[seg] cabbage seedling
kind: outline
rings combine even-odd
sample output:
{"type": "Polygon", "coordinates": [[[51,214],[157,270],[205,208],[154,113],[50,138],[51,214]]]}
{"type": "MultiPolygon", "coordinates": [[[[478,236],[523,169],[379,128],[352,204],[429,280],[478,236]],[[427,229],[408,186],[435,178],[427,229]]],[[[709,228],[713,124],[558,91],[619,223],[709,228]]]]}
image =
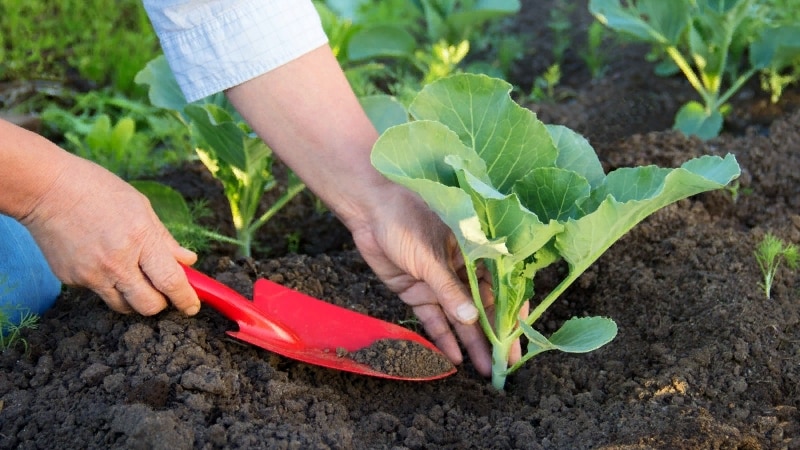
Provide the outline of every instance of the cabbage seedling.
{"type": "Polygon", "coordinates": [[[221,182],[229,205],[239,247],[239,253],[243,256],[251,256],[253,239],[257,230],[269,220],[284,206],[306,187],[291,171],[285,192],[267,210],[259,215],[259,208],[265,192],[277,186],[277,182],[272,172],[272,165],[275,158],[271,150],[249,127],[233,108],[221,92],[192,103],[187,103],[164,57],[160,56],[149,63],[136,77],[136,83],[148,85],[150,102],[155,106],[176,111],[179,117],[189,128],[199,158],[215,178],[221,182]]]}
{"type": "Polygon", "coordinates": [[[550,305],[619,238],[651,213],[675,201],[705,191],[724,187],[741,173],[734,156],[705,156],[685,162],[680,168],[667,169],[650,166],[618,169],[606,175],[592,147],[584,138],[565,127],[543,125],[532,112],[516,104],[510,97],[511,84],[482,75],[460,74],[439,80],[425,87],[413,101],[408,111],[416,120],[390,128],[381,135],[372,152],[372,164],[388,178],[418,193],[452,230],[464,255],[473,299],[480,313],[480,323],[493,348],[492,385],[503,390],[507,376],[535,355],[548,350],[582,353],[596,349],[614,339],[618,328],[611,319],[600,317],[572,318],[548,338],[532,327],[550,305]],[[535,272],[563,259],[569,267],[565,278],[524,318],[519,317],[522,306],[533,296],[535,272]],[[474,269],[480,260],[492,274],[495,315],[491,320],[481,301],[474,269]],[[512,344],[524,334],[529,342],[522,360],[510,367],[507,360],[512,344]]]}
{"type": "Polygon", "coordinates": [[[800,45],[797,36],[800,29],[792,17],[792,7],[774,5],[762,0],[639,0],[635,1],[609,0],[589,0],[589,11],[602,23],[613,30],[655,46],[658,51],[666,54],[702,98],[702,102],[690,101],[679,110],[675,119],[675,128],[687,134],[707,139],[717,136],[722,129],[724,112],[730,109],[726,102],[757,72],[762,71],[771,77],[773,96],[796,77],[781,78],[776,76],[795,66],[800,53],[800,45]]]}

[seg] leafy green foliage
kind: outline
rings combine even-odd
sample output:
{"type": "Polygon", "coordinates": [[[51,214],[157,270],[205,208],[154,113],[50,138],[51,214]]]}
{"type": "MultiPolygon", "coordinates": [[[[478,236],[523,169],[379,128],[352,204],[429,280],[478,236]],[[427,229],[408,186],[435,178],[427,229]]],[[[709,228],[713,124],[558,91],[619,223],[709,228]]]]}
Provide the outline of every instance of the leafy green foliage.
{"type": "Polygon", "coordinates": [[[606,175],[593,149],[583,137],[562,126],[545,126],[532,112],[517,105],[509,96],[511,85],[501,80],[478,75],[461,74],[442,79],[424,87],[408,109],[415,120],[386,130],[376,143],[372,155],[373,165],[388,178],[418,193],[452,230],[464,256],[474,301],[480,312],[481,324],[493,348],[493,385],[502,390],[507,376],[535,354],[552,349],[574,352],[588,351],[603,345],[615,337],[616,325],[608,318],[572,319],[548,339],[532,329],[535,320],[609,247],[649,214],[675,201],[708,190],[722,188],[739,175],[739,167],[732,155],[723,158],[708,156],[688,161],[675,170],[651,166],[619,169],[606,175]],[[534,294],[534,274],[561,259],[568,264],[568,273],[558,286],[548,293],[526,318],[518,318],[522,307],[534,294]],[[494,318],[489,318],[481,303],[475,269],[480,260],[492,275],[495,303],[494,318]],[[508,368],[508,355],[513,342],[524,334],[530,342],[527,352],[518,364],[508,368]]]}
{"type": "Polygon", "coordinates": [[[187,103],[165,59],[162,55],[151,62],[136,76],[136,82],[149,85],[149,96],[153,105],[175,111],[178,117],[188,126],[196,148],[197,155],[214,177],[222,183],[230,208],[240,254],[250,257],[252,249],[252,240],[255,232],[296,195],[306,187],[294,174],[290,174],[287,189],[275,203],[259,216],[259,207],[265,191],[275,188],[277,183],[272,172],[274,156],[271,150],[261,139],[256,136],[221,93],[216,94],[191,104],[187,103]]]}
{"type": "Polygon", "coordinates": [[[570,15],[575,8],[575,4],[562,0],[557,0],[550,12],[550,16],[547,22],[547,26],[550,30],[552,34],[552,49],[553,63],[559,65],[563,64],[566,51],[572,46],[571,31],[573,25],[570,19],[570,15]]]}
{"type": "MultiPolygon", "coordinates": [[[[657,55],[666,55],[700,95],[702,102],[692,101],[680,108],[675,120],[675,127],[687,134],[707,139],[718,135],[722,128],[725,103],[758,71],[773,75],[766,78],[774,98],[793,77],[785,80],[777,76],[793,66],[792,73],[796,73],[800,55],[800,23],[788,17],[797,13],[775,7],[775,0],[675,0],[667,2],[660,0],[590,0],[589,9],[601,23],[616,31],[653,45],[657,55]]],[[[669,70],[663,65],[659,68],[663,73],[669,70]]]]}
{"type": "Polygon", "coordinates": [[[129,183],[147,197],[160,220],[180,244],[186,248],[199,253],[209,248],[210,241],[216,241],[241,246],[241,242],[206,228],[198,224],[198,220],[210,215],[207,205],[203,202],[195,203],[190,206],[179,192],[168,186],[155,181],[145,180],[136,180],[129,183]]]}
{"type": "Polygon", "coordinates": [[[188,144],[188,133],[183,125],[173,117],[167,116],[154,107],[109,91],[96,91],[86,94],[79,94],[69,100],[74,104],[68,108],[52,105],[43,111],[41,116],[50,133],[56,138],[63,136],[65,148],[80,156],[93,161],[125,179],[132,179],[157,173],[165,167],[174,165],[188,158],[190,151],[188,144]]]}
{"type": "MultiPolygon", "coordinates": [[[[485,1],[426,0],[413,2],[402,0],[330,0],[315,2],[331,46],[358,96],[380,93],[399,94],[391,89],[394,84],[412,85],[415,91],[421,85],[458,71],[470,48],[470,41],[492,21],[518,11],[520,7],[519,0],[485,1]]],[[[497,66],[508,68],[514,49],[506,40],[503,53],[498,53],[497,66]]],[[[476,69],[488,65],[475,65],[476,69]]]]}
{"type": "Polygon", "coordinates": [[[0,62],[0,79],[38,79],[61,80],[74,79],[77,72],[78,77],[102,85],[110,84],[114,89],[132,95],[136,93],[136,87],[133,83],[134,74],[147,62],[158,54],[159,45],[140,0],[121,0],[113,3],[113,7],[103,0],[62,0],[58,1],[40,0],[0,0],[0,62]]]}
{"type": "Polygon", "coordinates": [[[771,289],[781,263],[785,261],[786,265],[792,269],[797,269],[800,264],[800,249],[794,244],[788,244],[771,233],[766,233],[754,253],[763,277],[762,287],[767,299],[771,298],[771,289]]]}
{"type": "Polygon", "coordinates": [[[556,101],[556,96],[555,89],[561,81],[561,66],[557,63],[548,67],[545,72],[535,78],[531,91],[528,97],[531,100],[536,102],[549,101],[556,101]]]}
{"type": "Polygon", "coordinates": [[[606,32],[606,28],[595,20],[589,27],[587,31],[587,36],[586,47],[580,53],[581,57],[590,71],[592,78],[597,78],[601,77],[607,66],[606,58],[602,48],[604,41],[606,32]]]}
{"type": "Polygon", "coordinates": [[[370,96],[364,96],[359,98],[360,103],[365,112],[379,133],[381,133],[392,126],[407,122],[408,118],[408,113],[405,107],[398,100],[391,96],[385,95],[372,95],[370,96]]]}

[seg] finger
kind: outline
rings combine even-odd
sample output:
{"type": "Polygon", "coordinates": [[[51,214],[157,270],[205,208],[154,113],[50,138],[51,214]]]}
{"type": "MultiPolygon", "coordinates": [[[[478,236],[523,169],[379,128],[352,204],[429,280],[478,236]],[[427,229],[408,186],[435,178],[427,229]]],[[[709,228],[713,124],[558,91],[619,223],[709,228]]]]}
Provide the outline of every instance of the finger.
{"type": "Polygon", "coordinates": [[[478,318],[478,311],[473,302],[464,285],[454,272],[439,265],[432,265],[429,269],[429,274],[424,278],[429,286],[442,309],[452,322],[457,322],[468,325],[476,322],[478,318]]]}
{"type": "Polygon", "coordinates": [[[115,288],[113,286],[105,288],[95,288],[94,290],[103,300],[107,304],[109,308],[116,312],[123,314],[129,314],[134,311],[133,309],[124,298],[122,294],[115,288]]]}
{"type": "Polygon", "coordinates": [[[490,345],[483,331],[477,323],[469,325],[457,324],[454,327],[459,338],[467,352],[473,365],[477,372],[483,376],[487,377],[491,375],[492,366],[490,345]]]}
{"type": "Polygon", "coordinates": [[[181,264],[189,266],[193,265],[197,260],[198,258],[196,253],[192,251],[181,246],[171,235],[172,234],[167,233],[167,237],[170,241],[171,252],[175,259],[181,264]]]}
{"type": "Polygon", "coordinates": [[[134,273],[128,274],[126,279],[117,281],[114,287],[122,296],[127,303],[138,313],[145,316],[151,316],[156,314],[166,308],[167,304],[166,300],[162,294],[158,292],[140,270],[135,270],[134,273]]]}
{"type": "Polygon", "coordinates": [[[140,263],[142,270],[155,290],[167,297],[176,309],[188,315],[195,315],[200,310],[200,302],[195,291],[188,282],[185,272],[172,255],[159,253],[148,257],[143,257],[140,263]]]}
{"type": "MultiPolygon", "coordinates": [[[[513,364],[520,360],[522,352],[521,344],[519,338],[512,346],[509,358],[509,363],[513,364]]],[[[530,307],[529,302],[525,302],[520,311],[519,316],[520,320],[526,319],[529,314],[530,307]]]]}
{"type": "Polygon", "coordinates": [[[427,304],[417,306],[413,308],[415,314],[422,324],[427,334],[437,347],[453,364],[458,365],[463,362],[463,356],[461,350],[445,316],[437,304],[427,304]]]}

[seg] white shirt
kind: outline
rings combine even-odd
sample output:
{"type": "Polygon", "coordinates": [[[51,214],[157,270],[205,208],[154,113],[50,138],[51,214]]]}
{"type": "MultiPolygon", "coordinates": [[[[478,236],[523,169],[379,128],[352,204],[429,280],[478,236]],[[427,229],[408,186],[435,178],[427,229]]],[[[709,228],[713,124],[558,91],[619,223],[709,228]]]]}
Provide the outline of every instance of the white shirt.
{"type": "Polygon", "coordinates": [[[327,39],[315,8],[310,0],[144,0],[144,5],[161,43],[162,48],[173,72],[187,100],[191,102],[250,80],[325,44],[327,39]]]}

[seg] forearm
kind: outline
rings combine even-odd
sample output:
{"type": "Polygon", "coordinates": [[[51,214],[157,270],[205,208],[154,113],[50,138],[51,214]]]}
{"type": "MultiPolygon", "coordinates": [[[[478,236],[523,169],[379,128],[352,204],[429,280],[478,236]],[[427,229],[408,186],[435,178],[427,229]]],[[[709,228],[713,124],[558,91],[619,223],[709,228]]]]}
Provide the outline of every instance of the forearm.
{"type": "Polygon", "coordinates": [[[34,133],[0,119],[0,213],[22,220],[33,210],[40,199],[64,173],[64,166],[73,156],[64,151],[48,140],[34,133]]]}
{"type": "Polygon", "coordinates": [[[358,227],[378,201],[386,201],[384,190],[398,188],[372,168],[369,155],[378,134],[361,107],[329,47],[325,45],[263,75],[228,90],[227,95],[240,113],[281,159],[301,177],[312,191],[324,201],[351,230],[358,227]]]}

